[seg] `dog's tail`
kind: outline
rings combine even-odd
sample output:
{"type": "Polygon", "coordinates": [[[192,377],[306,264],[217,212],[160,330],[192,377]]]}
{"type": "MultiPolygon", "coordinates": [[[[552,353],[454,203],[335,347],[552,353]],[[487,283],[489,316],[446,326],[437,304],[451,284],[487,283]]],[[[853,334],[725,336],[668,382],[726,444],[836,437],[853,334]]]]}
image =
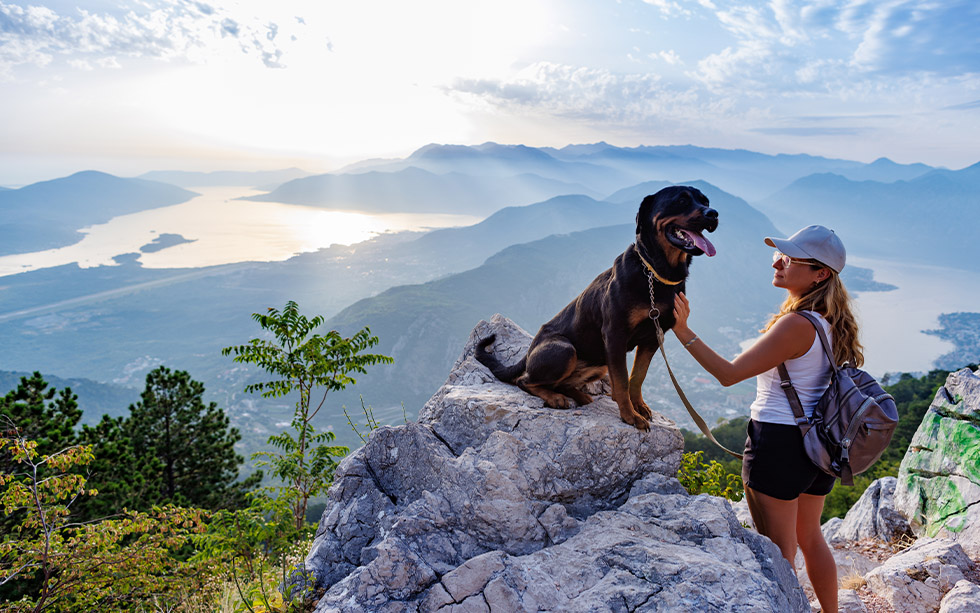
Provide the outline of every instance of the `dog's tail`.
{"type": "Polygon", "coordinates": [[[487,352],[486,348],[495,341],[495,334],[479,341],[475,349],[474,357],[491,371],[497,379],[509,383],[513,383],[515,379],[523,373],[525,369],[527,357],[526,355],[516,364],[509,366],[504,365],[492,354],[487,352]]]}

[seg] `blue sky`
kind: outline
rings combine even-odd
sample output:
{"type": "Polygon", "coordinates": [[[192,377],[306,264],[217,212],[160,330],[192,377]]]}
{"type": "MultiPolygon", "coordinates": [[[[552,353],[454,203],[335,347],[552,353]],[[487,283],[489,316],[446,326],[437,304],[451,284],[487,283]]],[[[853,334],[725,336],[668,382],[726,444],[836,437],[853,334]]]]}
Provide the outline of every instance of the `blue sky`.
{"type": "Polygon", "coordinates": [[[0,185],[18,185],[92,168],[129,177],[153,169],[211,170],[298,167],[320,172],[362,158],[401,156],[429,142],[476,144],[489,140],[549,147],[603,140],[618,145],[690,144],[778,153],[809,153],[871,162],[878,157],[959,168],[980,161],[980,6],[976,0],[821,0],[817,2],[720,0],[568,0],[262,1],[221,2],[173,0],[0,1],[0,185]]]}

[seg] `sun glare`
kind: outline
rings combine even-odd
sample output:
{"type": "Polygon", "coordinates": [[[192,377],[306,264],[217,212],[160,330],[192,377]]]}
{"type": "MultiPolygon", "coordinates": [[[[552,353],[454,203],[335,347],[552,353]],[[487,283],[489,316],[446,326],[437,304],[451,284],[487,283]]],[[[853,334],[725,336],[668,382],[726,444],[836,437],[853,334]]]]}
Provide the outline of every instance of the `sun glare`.
{"type": "Polygon", "coordinates": [[[540,45],[551,29],[548,3],[523,4],[515,1],[462,3],[448,0],[435,0],[419,3],[389,3],[380,13],[375,3],[343,2],[295,7],[303,21],[282,19],[288,11],[277,10],[276,44],[283,50],[279,68],[265,66],[254,51],[233,53],[223,46],[197,65],[175,65],[134,77],[139,85],[120,92],[117,104],[125,111],[148,115],[174,132],[218,146],[259,149],[282,154],[369,156],[384,152],[409,150],[430,142],[466,142],[479,132],[469,106],[447,91],[457,79],[499,77],[511,70],[531,45],[540,45]]]}

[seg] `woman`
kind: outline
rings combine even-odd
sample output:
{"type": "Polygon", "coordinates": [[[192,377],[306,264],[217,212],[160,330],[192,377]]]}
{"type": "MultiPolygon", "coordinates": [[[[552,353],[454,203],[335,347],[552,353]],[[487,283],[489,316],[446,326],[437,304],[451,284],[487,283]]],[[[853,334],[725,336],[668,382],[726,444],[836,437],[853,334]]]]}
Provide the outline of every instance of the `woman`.
{"type": "Polygon", "coordinates": [[[838,275],[845,264],[845,247],[831,229],[815,225],[804,228],[787,239],[765,238],[765,242],[774,248],[772,284],[788,291],[779,312],[770,319],[757,343],[731,361],[721,357],[696,336],[687,325],[691,306],[683,293],[675,297],[675,335],[699,363],[725,387],[757,375],[757,396],[752,405],[742,469],[746,497],[754,523],[761,534],[770,537],[793,567],[798,545],[802,549],[808,575],[824,613],[836,612],[838,587],[834,557],[819,528],[825,497],[832,489],[835,479],[819,470],[804,453],[802,436],[780,381],[777,365],[784,363],[808,417],[830,380],[831,368],[813,325],[797,312],[807,310],[817,315],[831,341],[835,361],[860,366],[863,362],[863,349],[857,338],[857,328],[847,292],[838,275]]]}

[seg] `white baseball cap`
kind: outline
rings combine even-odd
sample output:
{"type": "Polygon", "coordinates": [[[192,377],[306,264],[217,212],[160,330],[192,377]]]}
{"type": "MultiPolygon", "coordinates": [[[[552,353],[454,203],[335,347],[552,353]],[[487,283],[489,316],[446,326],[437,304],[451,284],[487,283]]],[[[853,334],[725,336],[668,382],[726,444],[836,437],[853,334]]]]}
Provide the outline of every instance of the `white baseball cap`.
{"type": "Polygon", "coordinates": [[[839,273],[845,265],[846,257],[846,252],[842,242],[832,230],[820,225],[810,225],[800,230],[786,239],[766,237],[764,242],[768,245],[793,258],[808,259],[813,259],[839,273]]]}

